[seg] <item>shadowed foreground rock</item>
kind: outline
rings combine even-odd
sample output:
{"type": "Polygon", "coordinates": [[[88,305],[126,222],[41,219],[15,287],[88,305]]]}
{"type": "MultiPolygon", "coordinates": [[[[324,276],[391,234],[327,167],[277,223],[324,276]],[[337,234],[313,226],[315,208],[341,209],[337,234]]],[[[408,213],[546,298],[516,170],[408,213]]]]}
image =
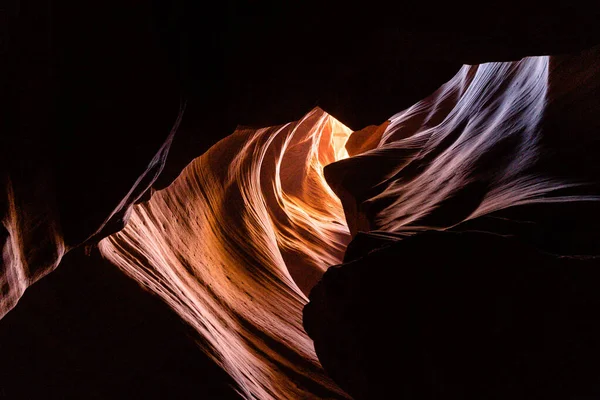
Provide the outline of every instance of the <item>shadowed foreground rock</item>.
{"type": "MultiPolygon", "coordinates": [[[[304,313],[304,326],[315,342],[316,351],[323,366],[339,385],[357,399],[403,398],[408,399],[592,399],[600,395],[600,366],[596,361],[600,355],[600,322],[597,317],[600,310],[600,296],[597,288],[600,277],[600,260],[559,257],[537,251],[511,239],[488,233],[427,232],[392,244],[385,242],[379,250],[338,267],[330,268],[312,292],[304,313]]],[[[372,241],[365,241],[370,248],[378,247],[372,241]]]]}
{"type": "Polygon", "coordinates": [[[84,255],[83,249],[76,249],[65,256],[59,269],[27,290],[17,307],[2,319],[0,326],[0,400],[62,399],[209,399],[230,400],[242,398],[234,391],[232,380],[199,350],[197,338],[192,337],[190,329],[163,303],[128,278],[95,251],[89,256],[84,255]]]}

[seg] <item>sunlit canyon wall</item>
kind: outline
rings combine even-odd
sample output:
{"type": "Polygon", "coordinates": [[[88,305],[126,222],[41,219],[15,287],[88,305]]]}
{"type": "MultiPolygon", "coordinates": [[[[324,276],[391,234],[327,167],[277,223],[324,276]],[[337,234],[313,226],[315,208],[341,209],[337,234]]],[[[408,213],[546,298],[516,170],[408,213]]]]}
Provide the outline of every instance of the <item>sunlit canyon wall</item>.
{"type": "Polygon", "coordinates": [[[160,296],[210,344],[205,350],[238,382],[240,393],[247,398],[277,398],[344,397],[321,369],[310,341],[302,327],[301,313],[308,292],[328,266],[340,263],[346,246],[350,239],[341,204],[324,180],[323,166],[348,156],[344,146],[350,130],[321,110],[315,109],[298,122],[265,129],[239,129],[189,165],[171,186],[154,194],[150,201],[135,207],[127,228],[100,243],[103,254],[136,280],[160,296]]]}
{"type": "MultiPolygon", "coordinates": [[[[322,370],[309,337],[302,327],[302,311],[309,293],[328,267],[341,263],[351,239],[364,232],[393,241],[427,230],[469,229],[519,234],[537,247],[566,255],[584,254],[595,245],[596,214],[586,211],[598,201],[598,117],[598,48],[573,56],[527,58],[520,61],[464,66],[455,77],[428,98],[376,125],[353,133],[322,110],[316,108],[296,123],[260,129],[240,128],[189,165],[169,188],[155,192],[150,200],[133,207],[127,227],[100,242],[101,253],[139,283],[162,298],[196,331],[205,351],[235,379],[242,397],[267,399],[347,397],[322,370]],[[566,219],[542,215],[549,222],[556,247],[549,249],[526,229],[539,214],[526,214],[525,222],[507,218],[502,212],[523,206],[570,205],[559,210],[587,216],[585,226],[578,230],[562,229],[566,219]]],[[[42,173],[27,178],[36,189],[29,194],[13,190],[10,179],[2,177],[7,197],[0,199],[6,212],[2,220],[3,269],[0,273],[0,318],[14,306],[27,287],[56,267],[69,247],[63,240],[51,200],[35,193],[46,193],[53,182],[42,173]]],[[[126,221],[130,208],[159,174],[167,154],[171,136],[110,216],[126,221]]]]}
{"type": "Polygon", "coordinates": [[[293,398],[345,396],[322,372],[311,341],[304,332],[300,317],[307,294],[330,265],[339,264],[351,237],[360,231],[400,238],[423,230],[443,230],[516,205],[598,200],[594,193],[578,190],[590,183],[545,170],[542,126],[551,96],[549,89],[551,74],[551,57],[531,57],[520,61],[464,66],[454,78],[429,97],[392,117],[387,122],[358,131],[348,142],[351,158],[343,147],[351,131],[318,108],[296,123],[261,129],[239,129],[189,165],[169,188],[155,193],[150,201],[135,207],[127,228],[101,242],[102,253],[130,276],[161,297],[210,344],[204,350],[236,380],[239,392],[246,398],[293,398]],[[344,206],[324,180],[324,175],[344,206]]]}

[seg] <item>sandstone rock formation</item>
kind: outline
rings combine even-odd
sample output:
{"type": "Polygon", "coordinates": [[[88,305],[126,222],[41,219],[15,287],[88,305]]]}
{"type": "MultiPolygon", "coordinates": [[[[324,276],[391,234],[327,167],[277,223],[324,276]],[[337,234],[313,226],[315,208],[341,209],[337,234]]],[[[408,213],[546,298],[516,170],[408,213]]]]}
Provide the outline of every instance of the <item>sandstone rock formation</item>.
{"type": "Polygon", "coordinates": [[[273,399],[314,397],[341,398],[345,396],[322,371],[313,350],[312,343],[302,329],[301,314],[308,293],[329,266],[341,262],[346,245],[350,239],[340,202],[326,184],[322,166],[348,156],[344,146],[351,131],[320,109],[315,109],[298,122],[270,128],[254,129],[240,128],[189,165],[170,187],[155,193],[148,202],[135,206],[127,226],[121,231],[103,240],[99,245],[103,255],[118,266],[129,276],[159,296],[196,330],[199,338],[207,342],[203,349],[236,381],[238,391],[245,398],[273,399]]]}
{"type": "MultiPolygon", "coordinates": [[[[357,9],[346,2],[308,2],[272,5],[227,1],[208,13],[203,2],[183,0],[138,3],[110,0],[95,8],[78,1],[24,0],[10,2],[0,10],[2,69],[2,136],[0,140],[0,319],[13,308],[29,286],[55,269],[68,252],[83,265],[102,265],[94,248],[102,239],[122,229],[130,217],[136,222],[102,242],[101,249],[129,275],[161,296],[205,341],[202,348],[232,377],[241,396],[268,398],[346,396],[342,389],[362,392],[339,377],[345,365],[326,355],[322,361],[343,389],[326,377],[301,326],[299,317],[308,292],[330,265],[368,256],[372,251],[427,230],[484,231],[512,236],[533,249],[522,252],[538,260],[538,250],[563,256],[592,255],[597,253],[598,139],[598,50],[579,51],[600,41],[596,9],[548,4],[541,8],[498,7],[492,14],[484,7],[366,4],[357,9]],[[346,148],[353,158],[335,163],[320,173],[322,166],[346,156],[338,140],[319,148],[316,138],[331,128],[337,132],[358,131],[346,148]],[[284,138],[305,124],[318,128],[301,131],[310,138],[287,149],[284,138]],[[239,278],[254,284],[255,294],[248,293],[239,278]],[[246,255],[222,250],[249,248],[246,255]],[[226,279],[227,271],[237,274],[235,284],[226,279]],[[194,268],[199,258],[209,269],[194,268]],[[232,233],[239,227],[245,228],[243,237],[232,233]],[[84,261],[83,247],[94,256],[84,261]],[[196,200],[213,208],[196,208],[196,200]]],[[[44,306],[49,285],[33,292],[23,310],[70,314],[67,306],[44,306]]],[[[0,335],[14,339],[8,332],[27,318],[21,313],[10,322],[0,321],[0,335]]],[[[28,384],[27,397],[35,397],[36,379],[23,378],[6,390],[28,384]]],[[[101,289],[89,300],[78,298],[83,311],[100,303],[101,289]]],[[[81,284],[71,268],[61,278],[64,286],[81,284]]],[[[326,321],[313,321],[311,332],[319,336],[326,321]]],[[[95,344],[72,336],[84,350],[95,344]]],[[[70,363],[71,375],[82,374],[76,361],[70,363]]],[[[46,320],[32,312],[32,326],[46,320]]],[[[96,397],[114,398],[114,392],[106,391],[96,397]]]]}

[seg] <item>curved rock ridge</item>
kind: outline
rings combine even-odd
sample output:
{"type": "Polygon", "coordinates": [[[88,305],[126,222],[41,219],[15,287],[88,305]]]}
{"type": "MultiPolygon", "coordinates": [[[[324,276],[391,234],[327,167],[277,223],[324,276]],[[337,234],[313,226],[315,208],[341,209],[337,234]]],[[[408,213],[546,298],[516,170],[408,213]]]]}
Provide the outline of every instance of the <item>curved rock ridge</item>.
{"type": "Polygon", "coordinates": [[[597,173],[599,168],[590,155],[600,147],[594,133],[599,124],[593,116],[600,81],[597,67],[600,51],[596,48],[576,57],[532,57],[513,62],[503,62],[464,66],[455,77],[426,99],[393,116],[375,148],[326,167],[327,181],[343,201],[350,229],[354,235],[359,231],[380,231],[410,234],[429,229],[445,229],[514,206],[598,201],[599,197],[597,173]]]}
{"type": "Polygon", "coordinates": [[[210,344],[205,351],[236,380],[239,393],[246,398],[273,399],[306,398],[342,398],[346,396],[323,372],[315,355],[312,343],[302,328],[302,309],[307,300],[305,295],[320,278],[327,267],[341,262],[345,248],[350,238],[340,201],[326,184],[323,174],[323,166],[348,156],[344,146],[351,131],[317,107],[298,122],[270,128],[256,129],[240,128],[191,163],[169,187],[155,193],[149,201],[134,207],[128,224],[124,229],[100,242],[100,251],[127,274],[163,299],[210,344]]]}

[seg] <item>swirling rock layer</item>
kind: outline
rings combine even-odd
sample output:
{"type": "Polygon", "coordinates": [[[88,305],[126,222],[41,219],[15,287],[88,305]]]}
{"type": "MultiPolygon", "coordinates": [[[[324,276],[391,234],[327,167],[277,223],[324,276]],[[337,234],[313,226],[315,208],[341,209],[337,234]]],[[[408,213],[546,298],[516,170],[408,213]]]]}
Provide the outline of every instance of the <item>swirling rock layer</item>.
{"type": "Polygon", "coordinates": [[[315,109],[299,122],[265,129],[240,129],[216,145],[186,168],[171,186],[154,194],[151,200],[134,208],[128,226],[99,243],[102,253],[131,277],[161,297],[208,343],[204,350],[237,381],[239,393],[248,398],[270,398],[345,397],[323,372],[316,358],[311,341],[302,329],[301,314],[307,294],[328,266],[341,262],[346,245],[350,238],[340,203],[324,181],[323,166],[347,156],[344,144],[351,131],[319,109],[315,109]]]}

